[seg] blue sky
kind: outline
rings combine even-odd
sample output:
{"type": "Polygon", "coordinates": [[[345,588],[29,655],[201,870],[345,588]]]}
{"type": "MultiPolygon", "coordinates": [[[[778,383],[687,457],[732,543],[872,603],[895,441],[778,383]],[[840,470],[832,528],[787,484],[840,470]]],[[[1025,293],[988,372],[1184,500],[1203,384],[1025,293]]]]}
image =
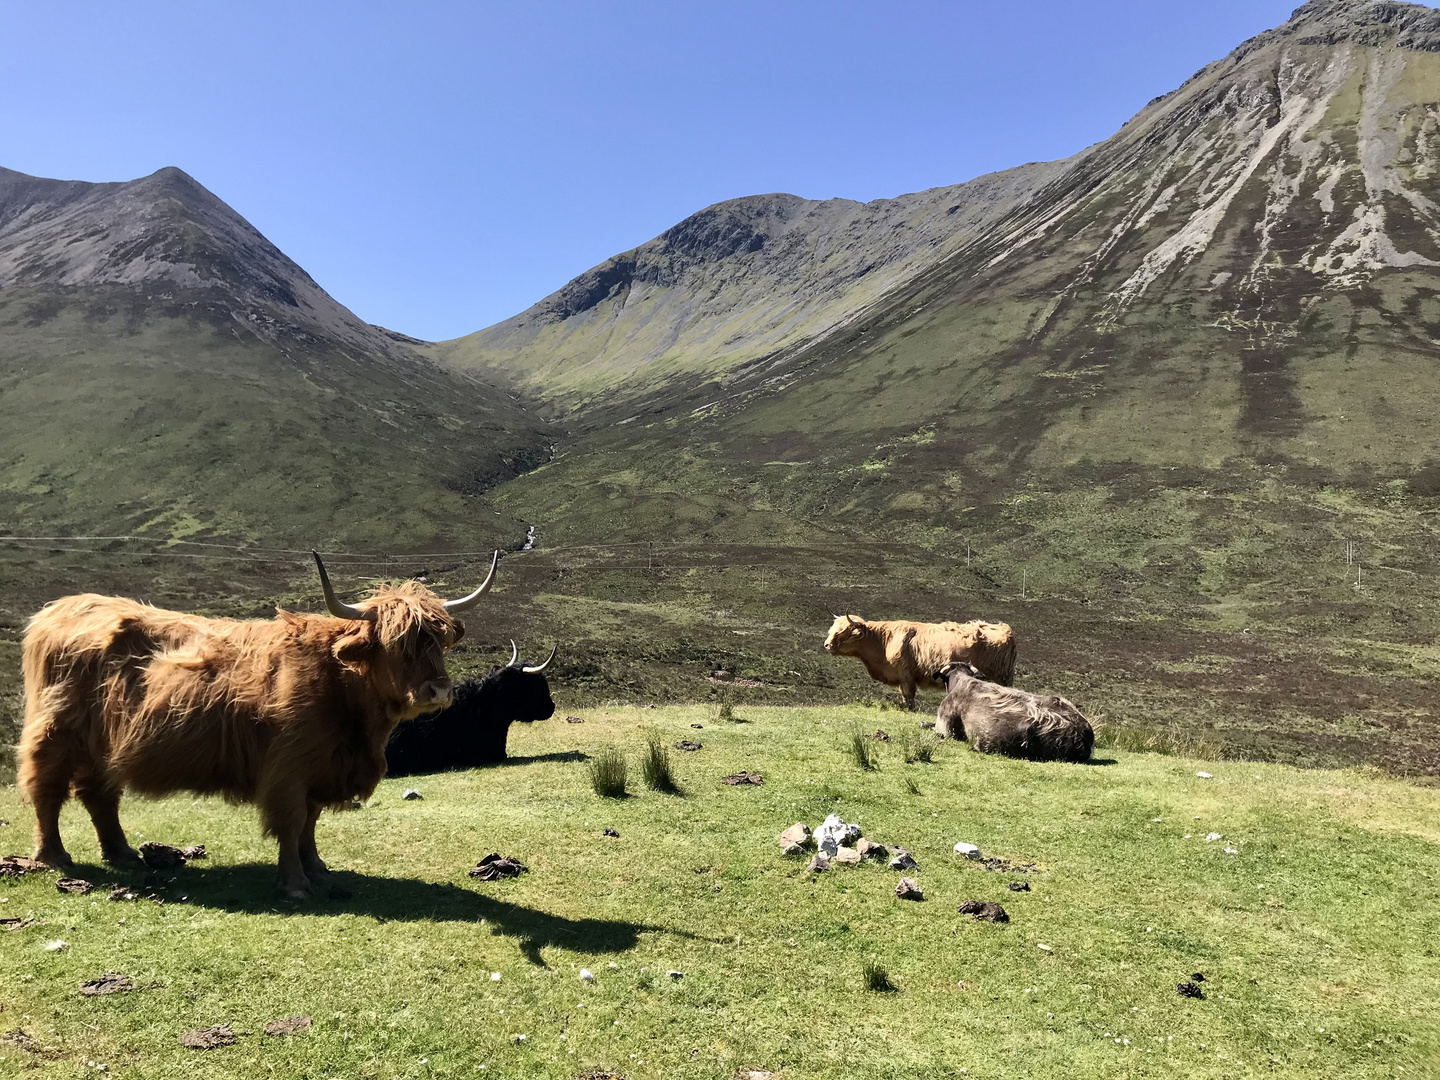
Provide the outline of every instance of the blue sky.
{"type": "Polygon", "coordinates": [[[66,179],[119,180],[178,165],[228,202],[362,318],[435,340],[469,333],[519,311],[607,256],[639,244],[710,202],[769,191],[866,200],[952,183],[1028,161],[1062,158],[1112,134],[1130,115],[1251,35],[1284,21],[1300,0],[924,0],[784,2],[323,3],[216,2],[38,3],[0,0],[0,166],[66,179]]]}

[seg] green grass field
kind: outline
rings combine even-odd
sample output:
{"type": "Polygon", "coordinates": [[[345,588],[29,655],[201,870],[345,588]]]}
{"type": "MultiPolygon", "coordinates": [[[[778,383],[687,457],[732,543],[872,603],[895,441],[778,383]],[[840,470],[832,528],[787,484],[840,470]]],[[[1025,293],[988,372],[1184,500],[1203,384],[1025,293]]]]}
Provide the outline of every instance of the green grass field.
{"type": "MultiPolygon", "coordinates": [[[[143,1077],[572,1077],[598,1065],[628,1077],[722,1078],[753,1068],[786,1077],[1384,1077],[1433,1075],[1440,1062],[1440,960],[1434,938],[1440,903],[1440,793],[1365,770],[1321,771],[1100,749],[1092,766],[1041,765],[984,757],[946,743],[931,764],[904,765],[898,738],[918,717],[878,709],[736,706],[737,723],[719,722],[713,707],[581,709],[585,724],[567,724],[564,699],[553,721],[512,731],[510,764],[481,771],[385,782],[364,809],[321,819],[321,848],[350,896],[292,906],[273,893],[273,853],[248,810],[186,797],[125,804],[131,839],[208,844],[211,856],[176,873],[157,903],[58,893],[51,873],[0,880],[0,916],[36,921],[0,936],[0,1031],[26,1033],[0,1044],[2,1075],[143,1077]],[[862,825],[867,836],[914,852],[924,902],[897,900],[898,873],[870,864],[813,876],[780,855],[776,836],[796,819],[816,824],[830,811],[862,825]],[[703,742],[700,752],[671,751],[682,794],[658,795],[641,784],[640,753],[653,732],[703,742]],[[591,791],[586,758],[615,745],[628,756],[630,797],[604,800],[591,791]],[[515,880],[479,884],[465,872],[490,850],[518,857],[531,871],[515,880]],[[861,772],[845,746],[856,725],[898,736],[875,745],[879,768],[861,772]],[[234,1045],[204,1051],[181,1047],[181,1032],[229,1022],[241,1035],[234,1045]],[[991,872],[952,853],[959,839],[1035,871],[991,872]],[[1012,916],[1009,925],[979,924],[955,910],[965,899],[999,900],[1012,916]],[[138,990],[106,997],[81,997],[79,984],[112,971],[131,976],[138,990]],[[261,1034],[268,1020],[312,1016],[311,1030],[288,1038],[261,1034]],[[861,981],[867,961],[882,965],[898,990],[876,994],[861,981]],[[744,769],[764,774],[764,786],[726,787],[720,777],[744,769]],[[1176,984],[1203,972],[1204,1000],[1180,997],[1176,984]],[[424,801],[402,801],[405,786],[419,787],[424,801]]],[[[67,843],[97,887],[121,879],[94,864],[98,847],[80,810],[66,812],[67,843]]],[[[14,788],[0,789],[0,844],[28,853],[30,819],[14,788]]]]}

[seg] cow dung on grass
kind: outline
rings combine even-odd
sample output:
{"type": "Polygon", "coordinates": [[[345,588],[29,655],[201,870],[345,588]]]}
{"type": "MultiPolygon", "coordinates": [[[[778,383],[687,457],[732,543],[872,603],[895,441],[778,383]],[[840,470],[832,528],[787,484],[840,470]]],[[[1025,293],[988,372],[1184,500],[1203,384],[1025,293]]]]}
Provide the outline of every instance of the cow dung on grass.
{"type": "Polygon", "coordinates": [[[968,900],[959,905],[959,913],[972,916],[976,920],[997,923],[1008,923],[1010,919],[1008,913],[1000,904],[990,901],[968,900]]]}
{"type": "Polygon", "coordinates": [[[207,1050],[232,1045],[238,1040],[238,1033],[234,1032],[231,1023],[226,1023],[202,1029],[193,1029],[183,1032],[179,1039],[182,1045],[191,1049],[207,1050]]]}
{"type": "Polygon", "coordinates": [[[266,1036],[291,1036],[299,1034],[310,1029],[313,1023],[312,1018],[308,1016],[292,1016],[269,1021],[265,1024],[263,1030],[266,1036]]]}
{"type": "Polygon", "coordinates": [[[133,980],[127,976],[117,973],[108,973],[99,979],[91,980],[81,984],[79,991],[82,995],[91,996],[105,996],[113,994],[130,992],[136,989],[133,980]]]}

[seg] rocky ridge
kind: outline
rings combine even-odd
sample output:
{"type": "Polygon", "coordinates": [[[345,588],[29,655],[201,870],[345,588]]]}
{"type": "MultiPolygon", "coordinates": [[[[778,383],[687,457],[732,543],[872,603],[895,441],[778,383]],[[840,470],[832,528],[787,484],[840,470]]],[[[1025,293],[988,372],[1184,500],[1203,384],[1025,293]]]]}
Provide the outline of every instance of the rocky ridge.
{"type": "Polygon", "coordinates": [[[46,179],[0,168],[0,290],[39,289],[64,292],[82,288],[123,287],[151,310],[201,311],[214,318],[232,319],[264,340],[326,341],[373,353],[397,356],[397,336],[367,324],[330,297],[312,278],[229,206],[179,168],[169,167],[129,182],[99,183],[46,179]]]}

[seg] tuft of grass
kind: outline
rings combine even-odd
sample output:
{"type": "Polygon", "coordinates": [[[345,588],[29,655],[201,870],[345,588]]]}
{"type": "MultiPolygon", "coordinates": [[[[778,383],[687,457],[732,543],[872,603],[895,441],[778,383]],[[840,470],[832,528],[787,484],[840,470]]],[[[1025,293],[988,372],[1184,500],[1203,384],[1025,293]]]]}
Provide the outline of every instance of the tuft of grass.
{"type": "Polygon", "coordinates": [[[590,759],[588,765],[592,787],[598,795],[608,798],[623,798],[627,793],[628,770],[624,754],[614,746],[602,749],[590,759]]]}
{"type": "Polygon", "coordinates": [[[674,777],[670,752],[659,731],[651,730],[646,735],[646,746],[641,758],[641,772],[643,781],[648,788],[664,793],[679,794],[680,789],[674,777]]]}
{"type": "Polygon", "coordinates": [[[845,747],[846,752],[860,769],[866,771],[874,770],[877,766],[870,738],[857,724],[850,729],[845,747]]]}
{"type": "Polygon", "coordinates": [[[899,737],[899,744],[905,763],[909,764],[922,763],[931,763],[939,740],[929,731],[903,731],[899,737]]]}
{"type": "Polygon", "coordinates": [[[920,788],[912,778],[907,776],[902,778],[903,786],[907,793],[914,796],[922,795],[920,788]]]}
{"type": "Polygon", "coordinates": [[[1230,756],[1223,741],[1212,737],[1189,735],[1159,727],[1121,727],[1104,723],[1095,725],[1095,748],[1135,752],[1155,753],[1170,756],[1211,760],[1223,760],[1230,756]]]}
{"type": "Polygon", "coordinates": [[[884,967],[874,960],[865,960],[862,970],[862,978],[866,989],[873,992],[882,993],[896,992],[898,988],[892,981],[884,967]]]}

